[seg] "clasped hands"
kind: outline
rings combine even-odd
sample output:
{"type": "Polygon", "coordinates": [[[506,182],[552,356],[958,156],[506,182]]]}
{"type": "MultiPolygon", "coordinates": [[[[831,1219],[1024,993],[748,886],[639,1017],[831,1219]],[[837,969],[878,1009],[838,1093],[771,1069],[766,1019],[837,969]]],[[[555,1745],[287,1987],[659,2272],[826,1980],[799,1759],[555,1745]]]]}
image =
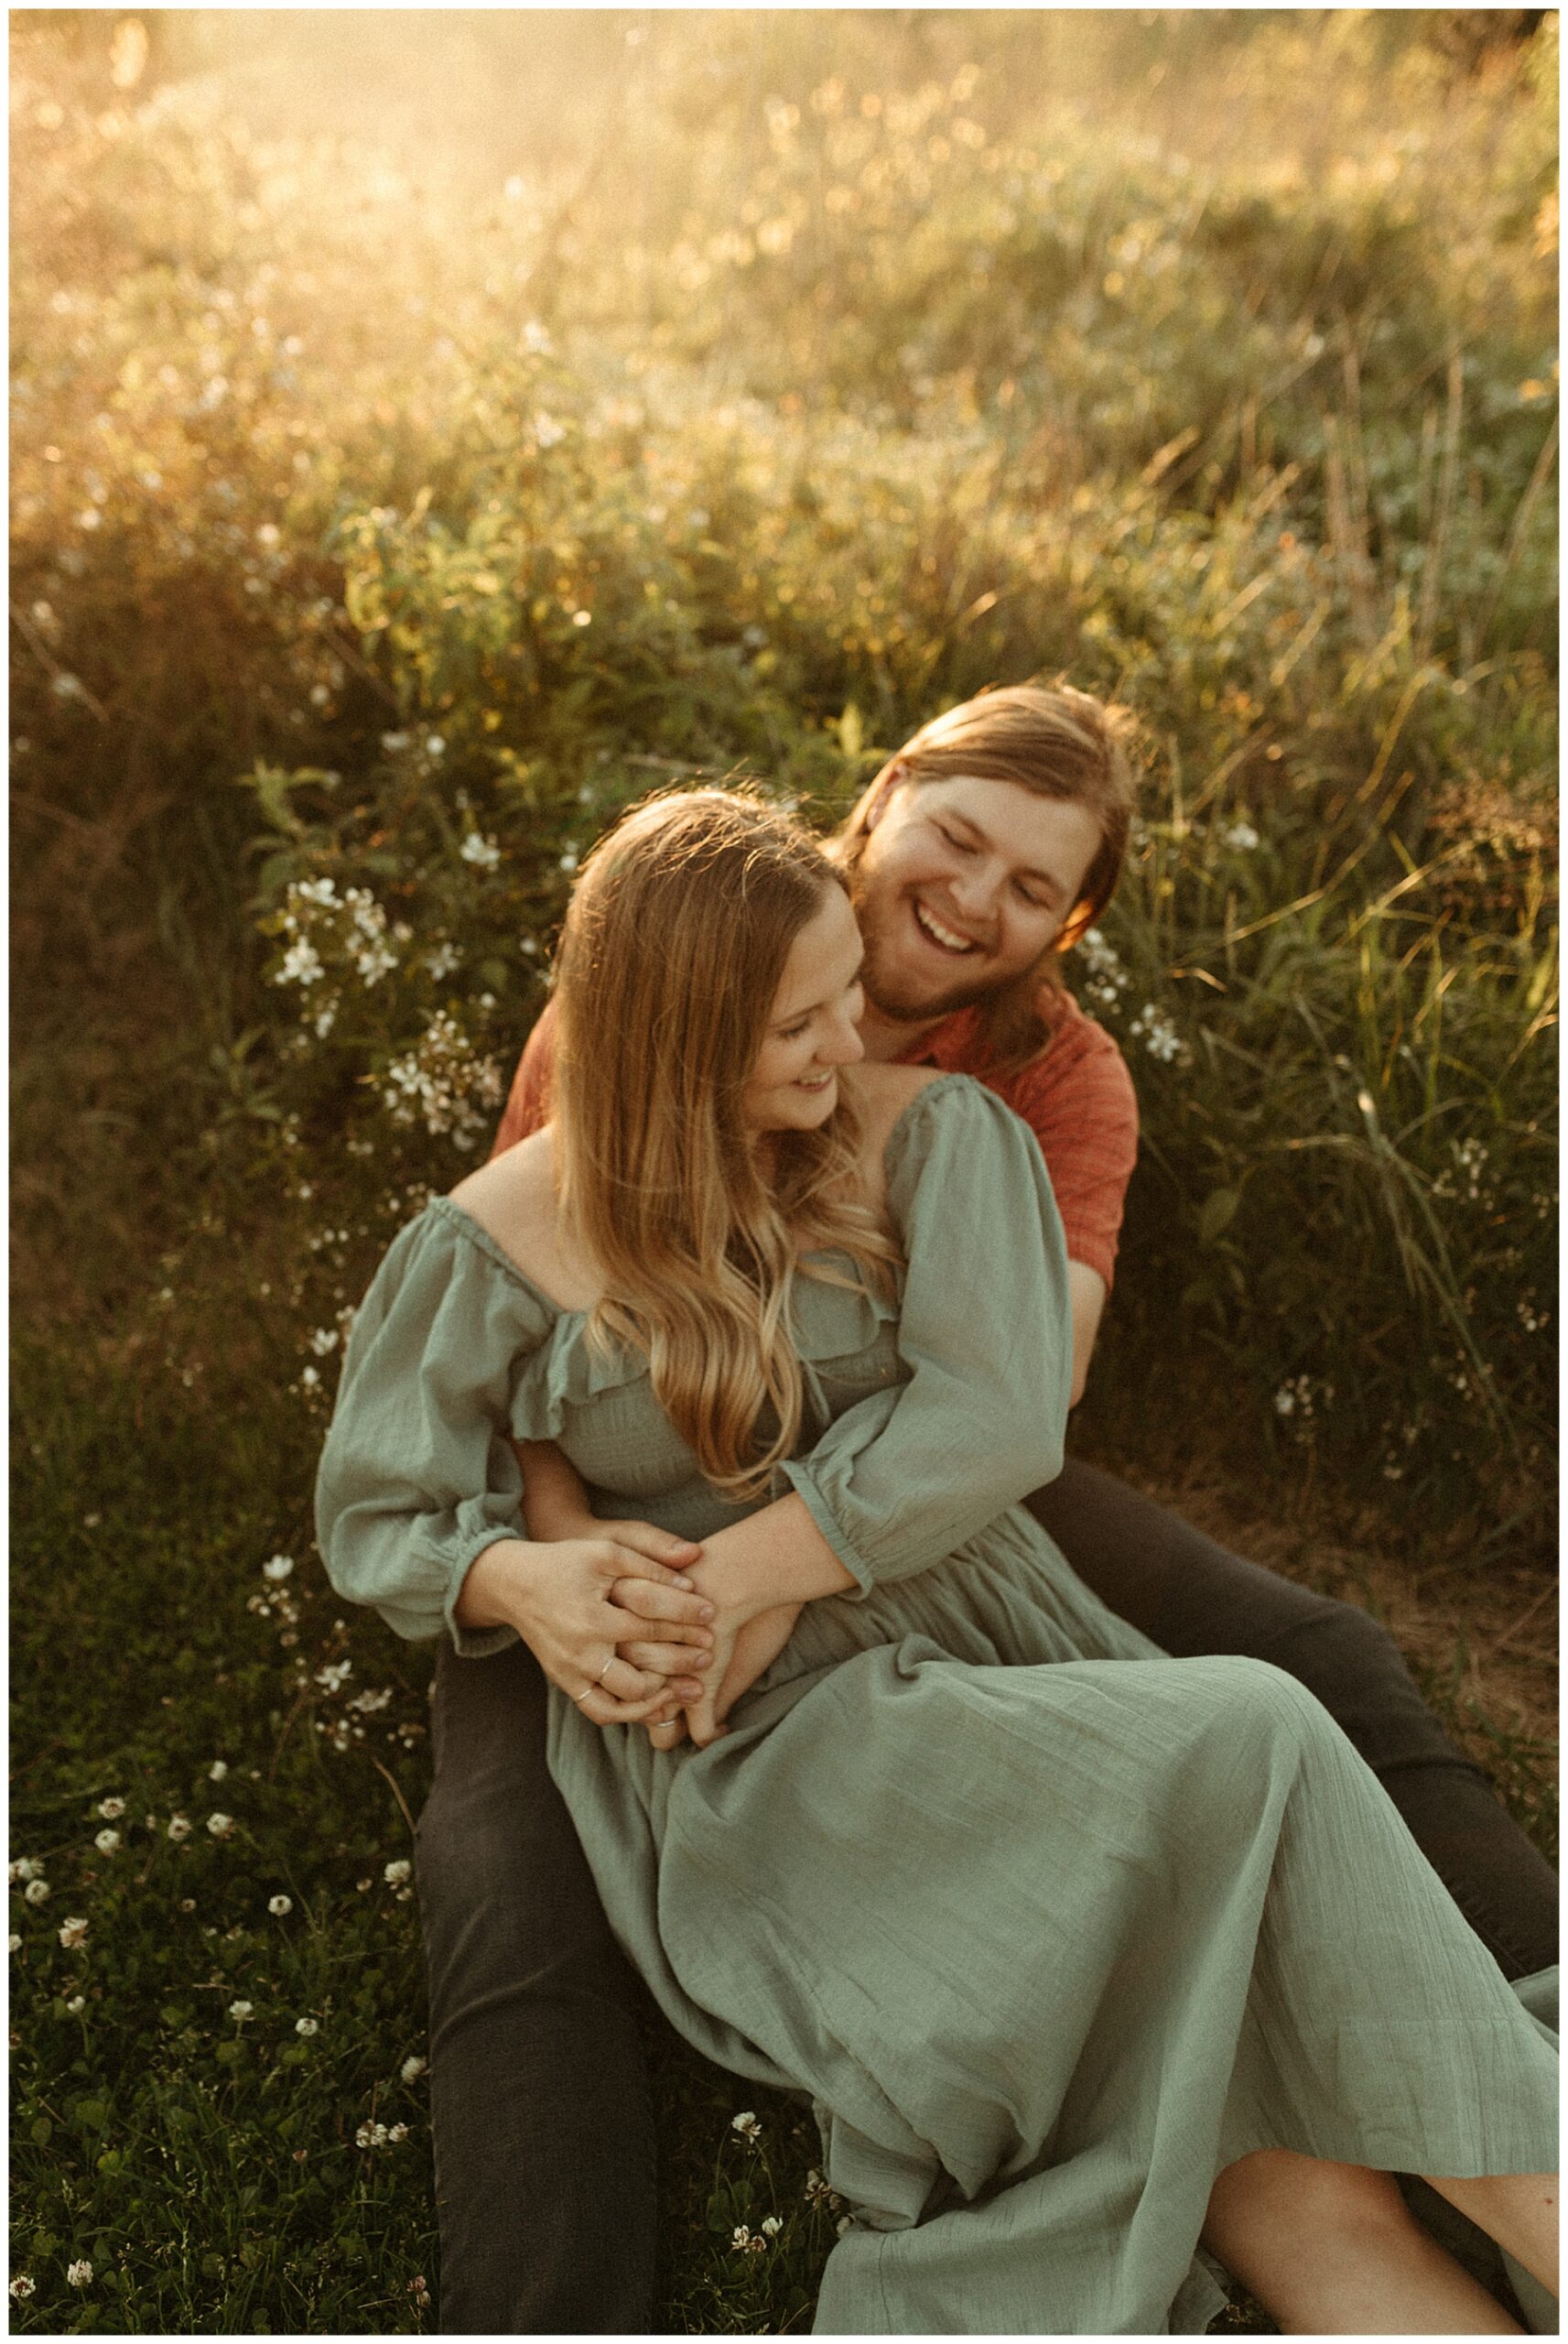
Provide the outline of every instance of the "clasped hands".
{"type": "Polygon", "coordinates": [[[546,1676],[598,1726],[644,1724],[656,1748],[673,1748],[688,1731],[698,1747],[719,1737],[733,1701],[759,1677],[788,1639],[800,1606],[787,1603],[759,1612],[728,1590],[701,1547],[643,1522],[581,1518],[569,1536],[558,1515],[548,1541],[503,1539],[481,1552],[466,1578],[458,1612],[470,1628],[509,1623],[524,1637],[546,1676]]]}

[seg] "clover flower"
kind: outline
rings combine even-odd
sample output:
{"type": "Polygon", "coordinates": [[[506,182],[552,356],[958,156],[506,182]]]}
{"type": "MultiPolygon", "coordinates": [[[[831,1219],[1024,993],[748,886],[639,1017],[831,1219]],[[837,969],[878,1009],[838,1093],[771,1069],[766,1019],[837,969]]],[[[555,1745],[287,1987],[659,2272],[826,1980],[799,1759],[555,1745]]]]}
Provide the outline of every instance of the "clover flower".
{"type": "Polygon", "coordinates": [[[27,1883],[24,1893],[26,1902],[34,1906],[40,1906],[49,1900],[52,1892],[49,1883],[42,1878],[35,1878],[27,1883]]]}
{"type": "Polygon", "coordinates": [[[114,1829],[104,1829],[94,1835],[93,1844],[100,1853],[105,1856],[112,1856],[119,1850],[122,1843],[122,1834],[114,1829]]]}
{"type": "Polygon", "coordinates": [[[226,1776],[229,1770],[228,1763],[221,1759],[215,1759],[209,1767],[208,1779],[214,1784],[221,1783],[226,1776]]]}
{"type": "Polygon", "coordinates": [[[80,2291],[91,2284],[93,2277],[93,2265],[91,2260],[84,2258],[71,2263],[68,2267],[66,2274],[68,2284],[80,2291]]]}
{"type": "Polygon", "coordinates": [[[180,1814],[175,1814],[171,1818],[167,1828],[167,1836],[168,1839],[177,1843],[189,1838],[192,1829],[189,1819],[180,1814]]]}
{"type": "Polygon", "coordinates": [[[297,2035],[305,2038],[314,2037],[319,2031],[319,2022],[313,2017],[304,2016],[297,2020],[295,2029],[297,2035]]]}
{"type": "Polygon", "coordinates": [[[254,2015],[254,2003],[248,2000],[237,1999],[228,2006],[228,2015],[238,2022],[246,2021],[254,2015]]]}
{"type": "Polygon", "coordinates": [[[83,1916],[68,1916],[59,1930],[59,1941],[63,1949],[77,1950],[84,1945],[89,1930],[89,1920],[83,1916]]]}
{"type": "Polygon", "coordinates": [[[85,2007],[85,1996],[80,1992],[68,1999],[65,2007],[70,2015],[80,2015],[85,2007]]]}
{"type": "Polygon", "coordinates": [[[8,2292],[15,2300],[24,2301],[31,2297],[36,2292],[36,2283],[29,2274],[22,2273],[11,2279],[8,2285],[8,2292]]]}
{"type": "Polygon", "coordinates": [[[280,1918],[286,1916],[293,1910],[293,1900],[286,1894],[278,1894],[268,1899],[267,1910],[270,1915],[280,1918]]]}
{"type": "Polygon", "coordinates": [[[124,1814],[126,1803],[123,1797],[110,1796],[98,1803],[97,1812],[105,1821],[114,1822],[124,1814]]]}
{"type": "Polygon", "coordinates": [[[731,2128],[752,2143],[760,2142],[762,2129],[754,2112],[748,2111],[736,2114],[731,2120],[731,2128]]]}
{"type": "Polygon", "coordinates": [[[414,2082],[426,2072],[427,2063],[425,2058],[416,2055],[406,2059],[400,2070],[401,2078],[406,2085],[414,2082]]]}
{"type": "Polygon", "coordinates": [[[282,1582],[291,1575],[295,1568],[293,1559],[287,1556],[280,1553],[274,1556],[262,1567],[263,1576],[271,1582],[282,1582]]]}
{"type": "Polygon", "coordinates": [[[234,1818],[221,1811],[214,1811],[207,1819],[207,1829],[213,1838],[222,1839],[231,1835],[234,1827],[234,1818]]]}
{"type": "Polygon", "coordinates": [[[17,1881],[29,1882],[40,1877],[45,1868],[43,1861],[24,1857],[11,1861],[8,1867],[8,1878],[13,1883],[17,1881]]]}
{"type": "Polygon", "coordinates": [[[501,858],[500,849],[495,841],[477,831],[471,831],[466,835],[460,850],[460,856],[464,862],[488,871],[493,871],[498,868],[501,858]]]}
{"type": "Polygon", "coordinates": [[[386,1883],[395,1887],[401,1886],[408,1881],[413,1868],[408,1859],[395,1859],[388,1861],[384,1868],[384,1879],[386,1883]]]}

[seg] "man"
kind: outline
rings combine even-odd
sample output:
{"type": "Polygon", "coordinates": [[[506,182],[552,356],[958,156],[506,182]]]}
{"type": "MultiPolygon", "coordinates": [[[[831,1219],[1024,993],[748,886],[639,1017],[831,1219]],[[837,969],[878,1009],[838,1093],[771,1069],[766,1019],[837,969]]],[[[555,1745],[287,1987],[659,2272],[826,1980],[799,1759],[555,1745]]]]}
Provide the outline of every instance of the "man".
{"type": "MultiPolygon", "coordinates": [[[[419,1829],[419,1884],[429,1971],[433,2114],[441,2226],[443,2328],[456,2333],[643,2331],[652,2324],[653,2133],[637,1986],[611,1940],[580,1849],[544,1764],[545,1679],[523,1643],[480,1660],[440,1651],[435,1698],[436,1781],[419,1829]]],[[[1061,987],[1055,963],[1110,899],[1126,844],[1133,799],[1119,718],[1086,694],[1023,687],[983,695],[925,726],[869,787],[838,838],[866,944],[864,1038],[870,1057],[968,1072],[988,1083],[1034,1128],[1054,1181],[1069,1253],[1077,1398],[1112,1281],[1121,1205],[1137,1144],[1132,1085],[1115,1045],[1061,987]]],[[[1105,1601],[1176,1655],[1227,1652],[1268,1658],[1311,1687],[1376,1768],[1430,1860],[1510,1978],[1555,1959],[1553,1875],[1426,1710],[1388,1633],[1367,1616],[1238,1559],[1113,1478],[1070,1460],[1058,1481],[1028,1502],[1079,1574],[1105,1601]]],[[[547,1010],[528,1043],[495,1145],[499,1153],[546,1114],[551,1025],[547,1010]]]]}

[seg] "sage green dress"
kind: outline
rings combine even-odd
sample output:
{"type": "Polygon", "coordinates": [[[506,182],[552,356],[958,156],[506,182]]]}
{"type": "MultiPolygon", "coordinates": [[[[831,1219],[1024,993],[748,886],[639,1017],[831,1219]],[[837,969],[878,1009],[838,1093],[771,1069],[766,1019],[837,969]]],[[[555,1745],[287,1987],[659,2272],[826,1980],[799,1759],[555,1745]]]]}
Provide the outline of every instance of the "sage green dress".
{"type": "MultiPolygon", "coordinates": [[[[1197,2333],[1223,2301],[1195,2249],[1216,2172],[1245,2152],[1276,2145],[1385,2168],[1459,2176],[1550,2169],[1555,2163],[1555,2058],[1336,1726],[1294,1679],[1259,1661],[1168,1658],[1092,1598],[1019,1500],[1060,1468],[1071,1359],[1065,1247],[1034,1136],[987,1090],[957,1075],[934,1080],[903,1113],[888,1145],[889,1205],[908,1260],[897,1305],[803,1276],[794,1300],[811,1425],[774,1490],[796,1490],[858,1584],[813,1605],[715,1747],[655,1753],[641,1729],[597,1729],[552,1687],[548,1753],[617,1936],[674,2025],[706,2056],[748,2078],[806,2089],[817,2106],[830,2180],[857,2210],[825,2272],[817,2324],[824,2332],[1197,2333]]],[[[634,1514],[698,1539],[733,1518],[656,1405],[640,1358],[589,1350],[582,1315],[555,1307],[459,1206],[438,1199],[396,1238],[355,1321],[319,1483],[319,1535],[333,1583],[412,1637],[450,1632],[476,1657],[511,1636],[458,1631],[450,1609],[473,1557],[522,1525],[514,1438],[557,1439],[607,1514],[634,1514]]]]}

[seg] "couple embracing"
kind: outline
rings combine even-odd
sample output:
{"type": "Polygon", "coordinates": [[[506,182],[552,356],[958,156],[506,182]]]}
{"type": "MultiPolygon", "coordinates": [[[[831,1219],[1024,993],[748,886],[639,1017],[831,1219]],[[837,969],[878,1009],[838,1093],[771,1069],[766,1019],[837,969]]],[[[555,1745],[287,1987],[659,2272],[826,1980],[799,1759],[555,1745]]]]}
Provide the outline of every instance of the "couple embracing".
{"type": "Polygon", "coordinates": [[[984,695],[927,725],[881,772],[829,846],[743,792],[675,792],[632,810],[586,858],[564,927],[552,1009],[520,1070],[498,1155],[396,1238],[356,1318],[318,1491],[319,1540],[335,1584],[410,1635],[438,1635],[436,1785],[420,1832],[446,2315],[454,2332],[646,2328],[652,2214],[645,2078],[626,1962],[682,2035],[719,2066],[813,2100],[831,2183],[855,2210],[826,2268],[817,2324],[824,2332],[1199,2333],[1221,2305],[1212,2256],[1295,2332],[1517,2332],[1513,2318],[1407,2211],[1394,2175],[1417,2175],[1508,2253],[1522,2295],[1555,2286],[1555,2054],[1530,2013],[1552,1951],[1550,1876],[1436,1729],[1380,1631],[1219,1550],[1062,1449],[1108,1287],[1135,1123],[1125,1069],[1050,974],[1115,886],[1131,807],[1119,721],[1087,694],[1027,687],[984,695]]]}

